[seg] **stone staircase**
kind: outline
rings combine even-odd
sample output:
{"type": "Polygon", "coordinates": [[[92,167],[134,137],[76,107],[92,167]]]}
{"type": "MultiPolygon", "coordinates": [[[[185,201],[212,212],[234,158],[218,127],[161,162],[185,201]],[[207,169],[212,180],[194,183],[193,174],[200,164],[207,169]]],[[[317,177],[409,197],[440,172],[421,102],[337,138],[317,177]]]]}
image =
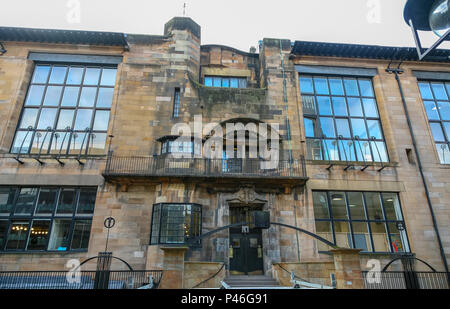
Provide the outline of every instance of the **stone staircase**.
{"type": "Polygon", "coordinates": [[[276,280],[271,277],[267,276],[230,276],[225,278],[224,282],[231,288],[236,289],[246,289],[250,288],[261,289],[280,288],[279,284],[276,280]]]}

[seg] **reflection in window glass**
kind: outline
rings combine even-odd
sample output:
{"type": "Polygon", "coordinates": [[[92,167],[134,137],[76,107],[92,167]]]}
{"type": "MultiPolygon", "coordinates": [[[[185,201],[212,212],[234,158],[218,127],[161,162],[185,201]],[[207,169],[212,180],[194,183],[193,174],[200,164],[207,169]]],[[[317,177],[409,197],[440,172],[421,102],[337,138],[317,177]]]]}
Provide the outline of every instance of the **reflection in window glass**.
{"type": "Polygon", "coordinates": [[[348,219],[345,196],[344,192],[330,192],[330,201],[333,218],[338,219],[348,219]]]}
{"type": "Polygon", "coordinates": [[[321,117],[320,119],[321,125],[322,135],[328,138],[332,138],[336,137],[334,123],[333,118],[325,117],[321,117]]]}
{"type": "Polygon", "coordinates": [[[348,98],[347,100],[348,102],[350,114],[352,116],[359,117],[363,117],[363,112],[361,104],[361,99],[357,98],[348,98]]]}
{"type": "Polygon", "coordinates": [[[25,249],[29,226],[29,221],[25,220],[13,220],[11,222],[7,240],[6,245],[6,250],[21,250],[25,249]]]}
{"type": "Polygon", "coordinates": [[[365,115],[366,117],[377,118],[379,117],[377,108],[376,103],[374,99],[370,99],[364,98],[362,100],[364,108],[365,115]]]}
{"type": "Polygon", "coordinates": [[[85,73],[83,85],[98,85],[100,76],[100,69],[96,68],[86,68],[85,73]]]}
{"type": "Polygon", "coordinates": [[[315,218],[318,219],[329,219],[330,217],[328,206],[327,196],[326,192],[313,192],[313,198],[314,210],[315,218]]]}
{"type": "Polygon", "coordinates": [[[71,249],[74,250],[87,249],[89,241],[91,226],[92,221],[90,220],[76,220],[74,224],[74,228],[72,238],[71,249]]]}
{"type": "Polygon", "coordinates": [[[343,248],[352,248],[352,242],[350,230],[349,222],[343,221],[335,221],[334,224],[336,243],[337,246],[343,248]]]}
{"type": "Polygon", "coordinates": [[[374,246],[374,250],[377,252],[390,252],[389,240],[387,236],[386,227],[386,223],[382,222],[371,222],[370,224],[374,246]]]}
{"type": "Polygon", "coordinates": [[[319,110],[320,115],[333,115],[331,107],[330,99],[329,97],[319,96],[317,98],[317,103],[319,110]]]}
{"type": "Polygon", "coordinates": [[[332,98],[334,114],[337,116],[346,116],[348,115],[347,110],[346,101],[344,97],[334,97],[332,98]]]}
{"type": "Polygon", "coordinates": [[[392,251],[396,253],[399,252],[409,252],[408,242],[407,241],[405,229],[403,223],[398,223],[390,222],[388,225],[390,236],[392,248],[392,251]]]}
{"type": "Polygon", "coordinates": [[[55,219],[53,223],[52,229],[48,246],[48,250],[57,251],[68,251],[70,244],[70,230],[72,222],[71,220],[63,219],[55,219]]]}
{"type": "Polygon", "coordinates": [[[16,188],[6,187],[0,187],[0,215],[3,214],[8,214],[11,212],[15,196],[17,190],[16,188]]]}
{"type": "Polygon", "coordinates": [[[60,195],[59,201],[57,209],[57,214],[73,214],[76,200],[76,190],[72,189],[62,189],[60,195]]]}
{"type": "Polygon", "coordinates": [[[348,199],[348,203],[352,220],[364,220],[366,219],[363,201],[363,196],[361,192],[349,192],[347,193],[348,199]]]}
{"type": "Polygon", "coordinates": [[[374,97],[373,89],[372,88],[372,84],[370,80],[360,80],[362,79],[358,80],[360,89],[361,91],[361,96],[368,97],[374,97]]]}
{"type": "Polygon", "coordinates": [[[43,97],[44,91],[45,91],[45,87],[43,86],[32,85],[29,89],[27,97],[25,104],[25,106],[37,106],[41,105],[43,97]]]}
{"type": "Polygon", "coordinates": [[[302,93],[314,93],[313,86],[312,78],[308,77],[301,77],[299,78],[300,88],[302,93]]]}
{"type": "Polygon", "coordinates": [[[93,129],[96,131],[106,131],[108,128],[109,118],[110,112],[108,111],[99,110],[97,111],[96,111],[93,129]]]}
{"type": "Polygon", "coordinates": [[[67,69],[67,67],[63,66],[54,66],[51,73],[49,83],[52,84],[63,84],[65,80],[67,69]]]}
{"type": "Polygon", "coordinates": [[[425,100],[431,100],[435,99],[433,97],[429,83],[419,83],[419,86],[422,97],[425,100]]]}
{"type": "Polygon", "coordinates": [[[43,105],[46,106],[58,106],[59,104],[63,88],[64,87],[58,86],[48,86],[47,89],[43,105]]]}
{"type": "Polygon", "coordinates": [[[337,134],[338,136],[342,136],[345,138],[351,138],[350,130],[348,120],[346,119],[336,119],[336,124],[337,134]]]}
{"type": "Polygon", "coordinates": [[[382,210],[380,197],[379,193],[365,193],[366,204],[368,213],[368,216],[370,220],[382,220],[384,219],[382,210]]]}
{"type": "MultiPolygon", "coordinates": [[[[318,221],[317,223],[316,221],[316,234],[321,237],[333,243],[333,235],[332,230],[331,223],[326,221],[320,222],[322,221],[318,221]]],[[[329,251],[330,249],[331,248],[324,243],[320,241],[317,241],[318,249],[319,252],[324,251],[329,251]]]]}
{"type": "Polygon", "coordinates": [[[61,106],[66,107],[75,107],[77,104],[80,88],[78,87],[66,87],[64,93],[62,101],[61,106]]]}
{"type": "Polygon", "coordinates": [[[23,129],[26,129],[30,127],[30,126],[34,128],[35,128],[37,116],[39,111],[39,109],[33,108],[25,108],[23,112],[23,113],[20,125],[19,127],[23,129]]]}
{"type": "Polygon", "coordinates": [[[83,87],[81,93],[79,105],[81,107],[92,107],[94,106],[97,92],[97,88],[95,87],[83,87]]]}
{"type": "Polygon", "coordinates": [[[356,80],[352,79],[344,79],[344,82],[346,94],[348,96],[359,96],[358,84],[356,80]]]}
{"type": "Polygon", "coordinates": [[[314,80],[315,92],[318,94],[329,94],[329,92],[327,80],[328,79],[324,78],[315,77],[314,80]]]}
{"type": "Polygon", "coordinates": [[[336,79],[330,78],[329,81],[330,88],[332,96],[333,95],[339,95],[343,96],[344,94],[344,90],[343,86],[342,81],[341,79],[336,79]]]}
{"type": "Polygon", "coordinates": [[[48,66],[36,66],[35,69],[33,76],[32,83],[38,83],[43,84],[47,83],[48,76],[50,71],[50,67],[48,66]]]}
{"type": "Polygon", "coordinates": [[[80,194],[79,201],[77,209],[77,214],[93,214],[95,204],[96,196],[97,191],[96,188],[85,188],[87,189],[82,189],[80,190],[80,194]]]}
{"type": "Polygon", "coordinates": [[[27,247],[26,249],[30,251],[37,250],[47,250],[47,243],[49,235],[50,220],[33,220],[28,241],[27,247]]]}
{"type": "Polygon", "coordinates": [[[90,109],[79,109],[77,112],[75,124],[74,128],[75,130],[84,131],[88,128],[92,127],[91,126],[92,110],[90,109]]]}
{"type": "Polygon", "coordinates": [[[35,214],[52,214],[56,203],[58,191],[60,190],[56,189],[46,189],[42,188],[39,193],[39,195],[35,214]]]}
{"type": "Polygon", "coordinates": [[[113,86],[115,85],[116,75],[117,69],[103,69],[102,73],[101,82],[100,84],[103,86],[113,86]]]}
{"type": "Polygon", "coordinates": [[[365,252],[372,251],[370,238],[368,230],[368,226],[366,222],[353,222],[352,224],[354,240],[354,244],[353,248],[360,249],[361,249],[365,252]]]}
{"type": "Polygon", "coordinates": [[[75,67],[71,67],[69,70],[68,74],[67,81],[66,83],[69,85],[80,85],[81,83],[84,71],[84,68],[75,67]]]}
{"type": "Polygon", "coordinates": [[[99,108],[111,108],[113,97],[114,89],[112,88],[100,88],[98,94],[97,102],[96,107],[99,108]]]}
{"type": "Polygon", "coordinates": [[[37,188],[22,188],[17,199],[15,210],[15,214],[31,215],[33,213],[36,197],[38,190],[37,188]]]}

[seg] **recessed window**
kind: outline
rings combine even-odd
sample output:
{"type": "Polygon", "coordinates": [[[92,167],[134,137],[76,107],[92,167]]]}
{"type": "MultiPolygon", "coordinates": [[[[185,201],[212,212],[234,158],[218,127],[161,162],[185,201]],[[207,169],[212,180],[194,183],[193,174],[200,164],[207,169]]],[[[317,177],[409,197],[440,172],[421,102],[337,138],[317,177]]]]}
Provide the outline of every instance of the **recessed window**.
{"type": "Polygon", "coordinates": [[[304,114],[305,132],[307,140],[307,159],[314,160],[357,161],[368,162],[388,162],[389,159],[382,129],[381,122],[375,98],[371,80],[360,78],[346,78],[300,75],[299,80],[304,114]]]}
{"type": "Polygon", "coordinates": [[[197,143],[195,140],[190,138],[174,137],[174,138],[163,141],[161,145],[161,155],[168,154],[190,154],[192,155],[197,154],[201,155],[202,151],[202,142],[197,143]]]}
{"type": "Polygon", "coordinates": [[[207,76],[204,76],[204,85],[208,87],[223,88],[247,88],[247,78],[231,77],[207,76]]]}
{"type": "Polygon", "coordinates": [[[152,222],[151,241],[151,245],[164,244],[183,244],[187,243],[192,239],[201,235],[202,221],[202,217],[201,206],[196,204],[157,204],[153,206],[152,222]]]}
{"type": "Polygon", "coordinates": [[[175,118],[179,117],[180,99],[180,89],[176,87],[174,95],[173,113],[173,115],[174,119],[175,118]]]}
{"type": "Polygon", "coordinates": [[[38,188],[0,187],[0,251],[69,251],[86,250],[88,246],[97,190],[91,187],[81,188],[38,188]]]}
{"type": "Polygon", "coordinates": [[[35,68],[25,101],[20,120],[11,149],[11,153],[34,154],[41,154],[84,155],[98,155],[105,154],[106,134],[108,127],[117,69],[108,67],[99,67],[63,65],[50,65],[38,64],[35,68]]]}
{"type": "Polygon", "coordinates": [[[419,83],[419,87],[424,104],[432,134],[441,164],[450,164],[450,83],[421,81],[419,83]]]}
{"type": "MultiPolygon", "coordinates": [[[[402,214],[398,193],[361,192],[345,192],[335,191],[331,192],[315,191],[313,194],[313,201],[316,224],[316,233],[320,236],[326,239],[340,247],[361,249],[366,252],[381,252],[388,253],[409,252],[409,248],[404,220],[402,214]]],[[[319,251],[329,251],[328,246],[318,241],[318,247],[319,251]]]]}

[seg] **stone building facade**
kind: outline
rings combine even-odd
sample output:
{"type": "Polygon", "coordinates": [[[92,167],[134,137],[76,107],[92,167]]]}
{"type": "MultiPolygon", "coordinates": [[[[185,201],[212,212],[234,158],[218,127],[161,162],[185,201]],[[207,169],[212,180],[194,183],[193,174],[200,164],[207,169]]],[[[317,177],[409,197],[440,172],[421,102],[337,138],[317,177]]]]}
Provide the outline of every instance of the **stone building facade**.
{"type": "MultiPolygon", "coordinates": [[[[255,211],[270,211],[271,221],[298,227],[318,235],[342,247],[361,248],[364,268],[367,259],[380,259],[385,263],[402,252],[410,252],[442,271],[450,253],[449,217],[450,211],[449,150],[450,130],[450,76],[449,51],[439,50],[430,61],[416,62],[412,48],[404,48],[301,42],[279,39],[263,39],[258,51],[244,52],[226,46],[201,44],[201,27],[189,18],[174,18],[166,24],[163,36],[152,35],[0,28],[0,41],[7,51],[0,55],[0,189],[0,270],[62,270],[70,259],[84,260],[105,250],[107,230],[103,220],[113,216],[117,223],[110,231],[107,250],[130,264],[135,269],[163,269],[163,247],[184,244],[197,236],[246,219],[255,211]],[[235,134],[227,138],[238,151],[251,149],[251,136],[274,138],[268,149],[279,149],[279,165],[263,170],[260,157],[230,158],[228,154],[211,159],[201,157],[218,129],[237,123],[244,124],[244,147],[234,144],[235,134]],[[393,74],[385,69],[398,67],[403,70],[400,80],[414,135],[414,142],[410,132],[399,86],[393,74]],[[178,124],[189,126],[193,136],[178,144],[179,131],[173,129],[178,124]],[[195,157],[177,159],[170,155],[181,152],[195,157]],[[430,198],[431,213],[420,169],[422,169],[430,198]],[[212,124],[209,131],[196,128],[200,124],[212,124]],[[252,131],[261,124],[267,124],[267,131],[252,131]]],[[[254,229],[249,222],[248,232],[236,227],[218,232],[192,245],[185,258],[190,263],[225,263],[230,274],[268,274],[276,263],[330,263],[329,247],[309,236],[289,228],[273,225],[267,230],[254,229]]],[[[124,265],[112,264],[118,270],[124,265]]]]}

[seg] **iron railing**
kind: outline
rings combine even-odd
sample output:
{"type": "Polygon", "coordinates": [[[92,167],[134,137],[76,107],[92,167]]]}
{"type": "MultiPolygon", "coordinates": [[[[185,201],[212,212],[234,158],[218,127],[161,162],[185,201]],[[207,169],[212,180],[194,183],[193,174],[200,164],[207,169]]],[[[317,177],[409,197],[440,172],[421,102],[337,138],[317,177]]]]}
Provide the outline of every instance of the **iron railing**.
{"type": "Polygon", "coordinates": [[[366,289],[450,289],[449,280],[450,273],[444,272],[418,272],[391,271],[387,272],[363,272],[364,285],[366,289]]]}
{"type": "Polygon", "coordinates": [[[108,158],[104,175],[109,177],[120,176],[129,176],[152,177],[166,176],[179,177],[208,177],[233,178],[240,177],[257,178],[261,177],[284,178],[306,178],[306,174],[305,161],[303,157],[297,160],[287,161],[280,161],[273,166],[264,165],[269,162],[258,159],[208,159],[186,158],[175,158],[167,156],[153,157],[136,156],[132,157],[113,156],[109,155],[108,158]]]}
{"type": "Polygon", "coordinates": [[[69,290],[88,289],[126,289],[155,288],[159,285],[162,275],[162,271],[151,270],[151,271],[146,270],[144,271],[83,271],[71,273],[67,271],[8,271],[0,272],[0,289],[65,289],[69,290]]]}

